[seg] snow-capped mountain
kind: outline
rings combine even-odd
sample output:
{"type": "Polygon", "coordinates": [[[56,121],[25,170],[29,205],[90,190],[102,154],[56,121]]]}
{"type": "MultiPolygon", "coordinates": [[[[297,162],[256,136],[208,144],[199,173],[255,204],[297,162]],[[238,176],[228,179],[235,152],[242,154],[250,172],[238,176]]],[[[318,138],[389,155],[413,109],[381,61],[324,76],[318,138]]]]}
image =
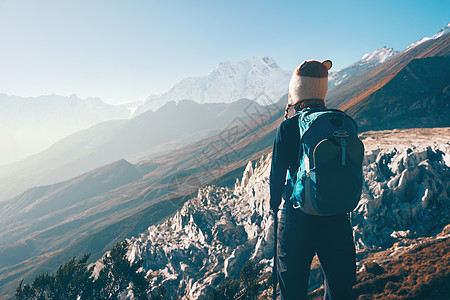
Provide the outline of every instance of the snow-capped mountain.
{"type": "Polygon", "coordinates": [[[360,60],[349,66],[338,71],[330,72],[329,77],[329,85],[328,85],[330,89],[339,85],[344,82],[350,78],[375,67],[388,61],[400,53],[403,53],[429,40],[436,39],[441,37],[446,34],[450,33],[450,23],[431,37],[425,37],[409,45],[405,50],[401,51],[397,51],[392,48],[385,47],[378,49],[373,52],[369,54],[365,54],[360,60]]]}
{"type": "Polygon", "coordinates": [[[329,72],[329,80],[328,85],[330,89],[339,85],[350,78],[360,73],[371,69],[389,60],[395,56],[400,52],[396,51],[392,48],[383,47],[383,48],[375,50],[375,51],[369,54],[365,54],[359,61],[343,69],[333,72],[329,72]]]}
{"type": "Polygon", "coordinates": [[[440,30],[434,35],[431,37],[425,37],[413,43],[407,47],[404,51],[407,51],[429,40],[436,39],[437,39],[446,34],[450,33],[450,23],[448,23],[445,27],[440,30]]]}
{"type": "MultiPolygon", "coordinates": [[[[136,168],[143,178],[82,201],[76,188],[69,182],[63,185],[46,186],[31,190],[23,196],[36,195],[39,202],[30,201],[30,207],[47,201],[67,205],[57,199],[73,201],[73,206],[61,207],[62,219],[58,226],[47,226],[26,240],[19,240],[12,248],[3,247],[1,258],[9,263],[1,271],[0,281],[9,283],[10,294],[17,286],[19,270],[33,276],[53,268],[67,258],[97,251],[98,257],[111,247],[105,246],[127,236],[140,236],[130,240],[134,246],[129,253],[129,259],[141,257],[146,260],[145,269],[151,277],[192,298],[203,295],[202,288],[220,283],[226,276],[233,277],[242,261],[252,257],[266,264],[271,264],[265,253],[271,249],[270,219],[267,215],[268,180],[267,175],[270,160],[267,155],[282,113],[283,104],[278,106],[275,113],[271,112],[273,124],[266,126],[264,131],[249,129],[245,123],[235,135],[236,122],[232,123],[214,139],[206,139],[180,150],[137,165],[136,168]],[[234,181],[248,160],[256,161],[262,153],[267,154],[256,164],[249,164],[235,189],[208,186],[201,188],[197,198],[192,199],[180,210],[175,218],[169,218],[175,208],[179,208],[180,200],[167,199],[167,194],[174,194],[184,201],[194,188],[203,185],[203,170],[220,170],[207,176],[221,181],[210,180],[207,184],[224,185],[234,181]],[[62,216],[71,208],[82,208],[76,217],[62,216]],[[70,249],[63,249],[61,244],[70,240],[73,245],[70,249]],[[24,253],[30,257],[26,262],[17,260],[24,253]],[[24,251],[23,245],[31,245],[31,251],[24,251]],[[87,211],[86,205],[99,205],[87,211]],[[150,201],[159,202],[147,207],[150,201]],[[167,222],[155,225],[165,218],[167,222]],[[149,225],[149,230],[139,235],[149,225]]],[[[377,248],[397,242],[392,249],[397,254],[409,248],[416,236],[435,234],[449,219],[448,201],[449,185],[449,128],[384,131],[363,135],[367,148],[365,167],[366,184],[361,204],[353,218],[358,247],[372,250],[360,253],[359,259],[369,252],[377,254],[377,248]]],[[[381,97],[383,101],[373,101],[383,108],[400,94],[408,97],[402,84],[414,77],[410,83],[419,87],[438,88],[438,96],[445,105],[448,90],[435,84],[445,83],[445,76],[436,76],[428,71],[443,60],[447,65],[449,34],[435,41],[420,44],[415,50],[400,54],[371,73],[379,72],[391,85],[369,76],[357,76],[359,82],[339,86],[336,90],[343,88],[351,90],[341,98],[355,99],[354,91],[364,90],[381,97]],[[417,80],[415,70],[421,70],[424,80],[417,80]],[[401,76],[403,68],[409,76],[401,76]]],[[[79,155],[81,149],[118,134],[140,141],[153,139],[136,136],[135,128],[160,128],[138,118],[147,115],[143,113],[126,127],[132,131],[117,130],[120,124],[109,122],[83,140],[76,140],[84,147],[66,147],[75,155],[79,155]]],[[[117,169],[105,166],[114,176],[99,170],[74,180],[86,179],[87,188],[83,188],[82,196],[99,187],[88,178],[96,177],[109,190],[108,181],[121,174],[117,169]],[[104,177],[96,176],[99,171],[104,177]]],[[[429,119],[438,116],[419,102],[411,104],[400,101],[395,113],[403,109],[417,109],[429,119]]],[[[134,144],[113,137],[114,146],[103,147],[106,151],[85,161],[98,163],[111,150],[134,144]]],[[[54,212],[36,216],[41,223],[55,218],[54,212]]],[[[412,126],[436,126],[421,119],[412,126]]],[[[416,98],[423,92],[407,88],[416,98]]],[[[376,120],[385,127],[380,129],[399,128],[376,120]]],[[[80,166],[79,156],[68,163],[80,166]]],[[[431,105],[437,98],[422,98],[431,105]]],[[[168,111],[173,114],[175,103],[169,104],[168,111]]],[[[46,175],[39,167],[39,179],[46,175]]],[[[261,123],[251,113],[253,123],[261,123]]],[[[30,178],[23,177],[22,182],[29,184],[30,178]]],[[[48,165],[56,162],[49,156],[48,165]]],[[[123,163],[113,165],[122,170],[123,163]]],[[[188,101],[181,101],[177,104],[192,104],[188,101]]],[[[382,114],[398,121],[396,116],[382,114]]],[[[375,111],[377,107],[364,106],[375,111]]],[[[358,122],[366,120],[360,115],[358,122]]],[[[132,178],[126,175],[123,182],[132,178]]],[[[60,152],[66,158],[68,152],[60,152]]],[[[377,56],[366,55],[366,59],[377,56]]],[[[445,110],[439,110],[446,117],[445,110]]]]}
{"type": "Polygon", "coordinates": [[[74,95],[68,97],[53,95],[34,97],[27,97],[9,96],[4,94],[0,94],[0,139],[5,147],[0,147],[0,165],[23,159],[27,156],[41,151],[48,147],[62,138],[72,133],[89,127],[95,124],[108,120],[129,118],[130,112],[125,107],[106,104],[100,98],[88,98],[83,100],[74,95]]]}
{"type": "Polygon", "coordinates": [[[179,101],[185,99],[192,100],[198,103],[229,103],[244,98],[255,100],[261,104],[268,105],[268,97],[273,102],[278,101],[281,96],[287,93],[287,88],[291,73],[281,69],[271,57],[254,57],[243,61],[221,62],[217,67],[204,76],[187,78],[174,85],[169,91],[162,95],[149,97],[143,106],[139,108],[136,112],[138,114],[148,110],[154,111],[169,101],[179,101]]]}
{"type": "MultiPolygon", "coordinates": [[[[273,222],[269,210],[269,178],[271,155],[264,155],[256,164],[249,163],[242,175],[242,179],[237,181],[234,190],[212,186],[201,188],[196,197],[188,201],[173,217],[158,225],[151,226],[137,238],[128,239],[131,245],[128,254],[129,260],[144,259],[144,269],[155,284],[164,284],[172,296],[178,295],[184,299],[204,299],[209,290],[225,280],[236,276],[245,262],[250,259],[263,263],[269,272],[273,250],[273,222]]],[[[441,129],[418,129],[377,132],[367,132],[361,136],[365,144],[366,152],[363,171],[365,179],[362,198],[351,218],[357,247],[361,251],[386,249],[400,240],[403,246],[396,246],[394,252],[406,251],[416,238],[437,235],[450,221],[450,206],[448,202],[448,184],[450,160],[449,128],[441,129]]],[[[363,266],[359,260],[359,269],[363,266]]]]}

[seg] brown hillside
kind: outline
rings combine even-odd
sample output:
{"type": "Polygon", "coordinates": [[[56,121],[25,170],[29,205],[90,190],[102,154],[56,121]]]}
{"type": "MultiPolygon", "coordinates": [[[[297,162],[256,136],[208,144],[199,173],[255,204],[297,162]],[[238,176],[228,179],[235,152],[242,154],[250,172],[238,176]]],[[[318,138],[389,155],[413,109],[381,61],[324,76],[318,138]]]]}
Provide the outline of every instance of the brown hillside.
{"type": "MultiPolygon", "coordinates": [[[[364,270],[357,274],[357,283],[353,288],[355,299],[362,300],[375,299],[436,300],[447,299],[450,292],[450,239],[437,239],[433,241],[424,243],[415,247],[409,252],[380,266],[375,262],[366,262],[364,265],[364,270]]],[[[308,299],[317,300],[322,299],[323,295],[323,288],[310,294],[308,299]]]]}
{"type": "Polygon", "coordinates": [[[361,74],[351,80],[345,82],[336,88],[329,91],[327,102],[328,107],[340,108],[345,110],[366,98],[373,93],[384,86],[393,78],[408,64],[414,59],[437,56],[450,56],[450,33],[438,39],[425,42],[397,56],[376,68],[361,74]]]}
{"type": "Polygon", "coordinates": [[[421,299],[447,299],[450,291],[450,239],[441,240],[418,246],[409,253],[402,255],[397,261],[392,261],[381,267],[375,264],[375,268],[370,269],[367,265],[366,270],[359,274],[357,279],[358,283],[354,288],[355,296],[359,299],[421,299]]]}
{"type": "Polygon", "coordinates": [[[450,88],[450,57],[427,57],[419,59],[413,59],[382,87],[373,92],[365,98],[353,100],[344,106],[346,112],[354,117],[362,131],[369,130],[379,130],[399,128],[428,127],[445,127],[450,126],[450,88]]]}

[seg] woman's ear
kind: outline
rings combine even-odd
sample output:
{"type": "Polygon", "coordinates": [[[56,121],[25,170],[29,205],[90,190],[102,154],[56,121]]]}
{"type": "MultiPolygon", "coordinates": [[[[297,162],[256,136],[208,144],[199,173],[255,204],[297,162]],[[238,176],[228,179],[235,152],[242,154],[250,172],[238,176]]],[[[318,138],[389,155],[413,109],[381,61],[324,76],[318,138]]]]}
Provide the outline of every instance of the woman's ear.
{"type": "Polygon", "coordinates": [[[328,69],[326,70],[330,70],[332,66],[332,64],[331,60],[326,60],[321,63],[328,69]]]}
{"type": "Polygon", "coordinates": [[[307,61],[304,61],[303,63],[296,68],[295,73],[295,74],[300,75],[299,73],[301,68],[303,68],[307,63],[307,61]]]}

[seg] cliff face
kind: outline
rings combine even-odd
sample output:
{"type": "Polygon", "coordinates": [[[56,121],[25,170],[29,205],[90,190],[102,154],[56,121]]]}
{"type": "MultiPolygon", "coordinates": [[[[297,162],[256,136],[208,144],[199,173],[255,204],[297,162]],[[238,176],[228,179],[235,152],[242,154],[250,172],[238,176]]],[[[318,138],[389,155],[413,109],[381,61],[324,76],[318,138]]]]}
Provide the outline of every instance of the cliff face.
{"type": "Polygon", "coordinates": [[[450,79],[448,75],[450,72],[450,57],[426,57],[428,58],[414,59],[384,86],[366,98],[349,107],[346,111],[356,119],[361,130],[372,130],[402,128],[413,128],[418,126],[419,123],[421,127],[435,127],[450,126],[450,121],[448,117],[450,113],[450,79]]]}
{"type": "Polygon", "coordinates": [[[237,182],[234,193],[231,189],[212,186],[205,187],[199,190],[198,196],[185,203],[175,216],[160,225],[152,226],[138,238],[131,239],[132,247],[128,253],[130,260],[145,258],[145,268],[151,277],[157,277],[156,283],[163,283],[172,291],[177,291],[187,299],[196,299],[203,296],[208,292],[208,288],[219,284],[227,277],[235,277],[248,259],[252,258],[267,263],[271,257],[273,240],[272,231],[272,221],[269,215],[269,208],[267,200],[268,190],[268,176],[270,169],[270,156],[263,156],[254,168],[250,162],[246,167],[241,184],[237,182]]]}
{"type": "MultiPolygon", "coordinates": [[[[186,202],[174,216],[161,224],[151,227],[137,238],[130,239],[131,247],[128,253],[129,260],[144,258],[144,267],[150,277],[155,279],[155,284],[163,283],[171,293],[180,295],[185,299],[204,298],[210,289],[228,278],[234,278],[249,258],[266,265],[266,272],[270,271],[273,246],[273,226],[269,211],[269,178],[271,156],[264,155],[256,164],[249,163],[234,189],[210,186],[200,189],[196,197],[186,202]]],[[[450,188],[450,143],[450,130],[445,128],[370,132],[361,135],[366,147],[364,166],[365,181],[362,198],[358,207],[352,215],[352,221],[358,252],[364,253],[386,249],[401,241],[404,247],[414,244],[420,238],[434,236],[450,222],[449,192],[450,188]]],[[[312,278],[311,286],[320,283],[320,278],[312,278]]],[[[360,255],[360,268],[366,255],[360,255]]]]}
{"type": "Polygon", "coordinates": [[[352,220],[354,227],[355,239],[359,248],[370,248],[380,246],[390,245],[398,238],[436,235],[445,225],[450,223],[450,205],[449,201],[450,181],[450,145],[445,140],[449,133],[448,129],[435,129],[434,132],[443,132],[442,140],[426,140],[433,137],[426,134],[434,130],[421,130],[401,131],[390,138],[399,137],[401,142],[403,132],[405,138],[410,139],[406,145],[401,143],[391,148],[378,147],[374,142],[378,139],[370,132],[363,135],[364,140],[367,147],[364,166],[365,179],[361,201],[352,216],[352,220]]]}

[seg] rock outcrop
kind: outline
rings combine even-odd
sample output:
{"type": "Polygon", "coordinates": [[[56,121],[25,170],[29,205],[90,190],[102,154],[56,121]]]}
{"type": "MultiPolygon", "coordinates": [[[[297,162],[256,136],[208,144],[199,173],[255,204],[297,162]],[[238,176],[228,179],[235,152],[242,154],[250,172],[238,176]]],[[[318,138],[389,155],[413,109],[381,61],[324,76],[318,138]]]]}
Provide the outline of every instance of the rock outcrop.
{"type": "MultiPolygon", "coordinates": [[[[163,283],[171,294],[187,299],[200,299],[205,297],[209,290],[229,278],[234,278],[247,260],[252,259],[265,265],[268,273],[272,262],[273,222],[269,212],[269,179],[271,155],[265,155],[256,163],[247,165],[241,180],[237,180],[234,190],[222,187],[208,186],[200,189],[197,196],[185,203],[175,215],[161,224],[151,227],[139,237],[130,239],[131,247],[127,255],[131,261],[140,258],[145,259],[144,267],[149,277],[153,278],[155,285],[163,283]]],[[[366,153],[363,170],[365,179],[362,198],[356,210],[351,215],[357,247],[361,253],[378,249],[386,249],[399,242],[435,235],[450,222],[450,208],[449,203],[450,179],[450,129],[442,129],[390,131],[365,133],[362,137],[366,147],[366,153]]]]}

